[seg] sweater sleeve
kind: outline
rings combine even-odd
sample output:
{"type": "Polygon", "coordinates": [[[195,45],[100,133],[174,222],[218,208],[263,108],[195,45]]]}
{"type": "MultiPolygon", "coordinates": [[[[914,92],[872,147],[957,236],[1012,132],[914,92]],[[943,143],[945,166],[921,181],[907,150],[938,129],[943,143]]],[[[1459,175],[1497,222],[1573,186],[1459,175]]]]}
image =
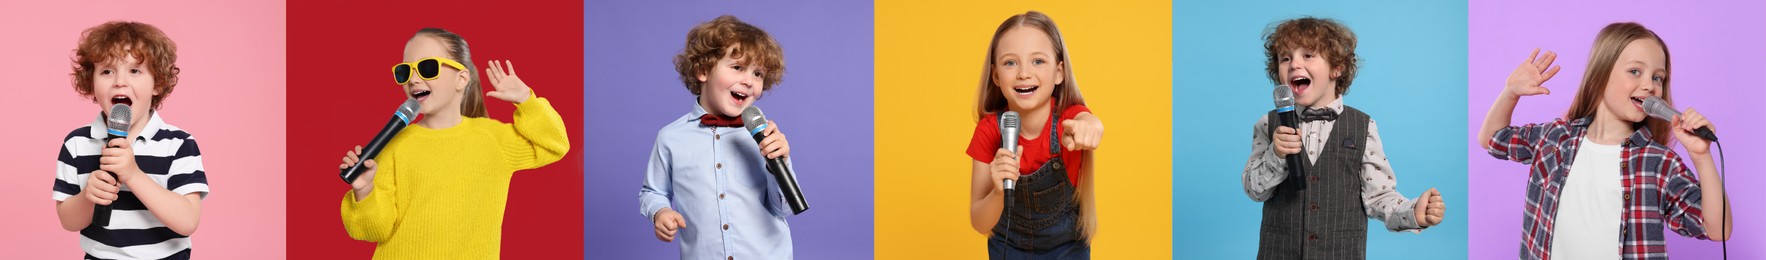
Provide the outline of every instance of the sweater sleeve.
{"type": "Polygon", "coordinates": [[[528,101],[517,104],[514,116],[513,131],[520,138],[502,138],[501,148],[508,163],[518,170],[538,168],[560,160],[570,149],[569,135],[560,114],[552,107],[547,99],[531,95],[528,101]]]}
{"type": "Polygon", "coordinates": [[[355,200],[356,195],[353,189],[347,192],[342,200],[340,209],[344,225],[351,238],[364,241],[375,242],[387,242],[391,237],[399,218],[398,190],[395,166],[396,160],[388,160],[389,156],[382,156],[376,161],[377,167],[373,183],[374,190],[365,198],[359,201],[355,200]]]}

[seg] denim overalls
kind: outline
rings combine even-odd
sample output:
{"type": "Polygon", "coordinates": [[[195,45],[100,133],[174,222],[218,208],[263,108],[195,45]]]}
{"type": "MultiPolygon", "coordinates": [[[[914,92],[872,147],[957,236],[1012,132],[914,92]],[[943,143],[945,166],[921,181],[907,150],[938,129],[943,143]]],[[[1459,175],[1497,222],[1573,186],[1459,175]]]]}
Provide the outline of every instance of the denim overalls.
{"type": "Polygon", "coordinates": [[[1052,158],[1031,174],[1020,176],[1013,192],[1014,200],[1005,202],[1012,206],[1001,212],[1000,220],[992,229],[992,235],[988,240],[988,250],[991,259],[1090,259],[1090,249],[1081,232],[1080,206],[1076,196],[1076,187],[1068,181],[1066,167],[1061,155],[1058,129],[1060,125],[1057,117],[1062,112],[1058,107],[1051,115],[1050,129],[1048,135],[1052,158]]]}

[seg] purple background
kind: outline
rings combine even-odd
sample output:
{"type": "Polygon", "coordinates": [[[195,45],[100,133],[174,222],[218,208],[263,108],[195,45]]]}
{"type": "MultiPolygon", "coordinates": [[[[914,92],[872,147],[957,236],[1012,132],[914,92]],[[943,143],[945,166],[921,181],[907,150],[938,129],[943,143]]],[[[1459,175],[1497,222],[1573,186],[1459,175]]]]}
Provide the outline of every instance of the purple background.
{"type": "MultiPolygon", "coordinates": [[[[1520,248],[1521,222],[1528,176],[1527,166],[1494,158],[1481,148],[1476,136],[1486,112],[1507,78],[1535,47],[1558,52],[1562,71],[1544,85],[1554,91],[1551,95],[1524,97],[1516,109],[1513,124],[1544,122],[1563,116],[1578,88],[1596,33],[1610,22],[1636,21],[1659,34],[1666,41],[1673,66],[1671,88],[1678,108],[1694,107],[1711,119],[1726,146],[1726,158],[1736,158],[1726,184],[1732,205],[1736,237],[1730,241],[1729,256],[1741,259],[1765,258],[1766,226],[1758,225],[1766,190],[1754,188],[1764,179],[1760,176],[1763,138],[1755,132],[1760,128],[1758,102],[1766,90],[1760,86],[1761,69],[1766,63],[1766,1],[1733,1],[1711,4],[1692,4],[1684,2],[1600,1],[1537,1],[1505,0],[1470,2],[1467,133],[1470,215],[1469,259],[1515,258],[1520,248]]],[[[1678,259],[1719,259],[1720,243],[1686,238],[1667,230],[1669,256],[1678,259]]]]}
{"type": "Polygon", "coordinates": [[[584,5],[584,49],[585,102],[584,254],[589,259],[678,259],[679,242],[665,243],[655,240],[650,222],[638,213],[638,192],[657,129],[691,111],[695,98],[679,83],[671,59],[684,45],[686,33],[692,26],[728,13],[765,30],[781,44],[787,61],[783,81],[756,103],[791,137],[793,159],[804,194],[813,207],[801,215],[788,217],[797,259],[848,259],[873,257],[872,103],[873,65],[872,3],[868,1],[694,1],[687,3],[648,1],[597,1],[584,5]]]}

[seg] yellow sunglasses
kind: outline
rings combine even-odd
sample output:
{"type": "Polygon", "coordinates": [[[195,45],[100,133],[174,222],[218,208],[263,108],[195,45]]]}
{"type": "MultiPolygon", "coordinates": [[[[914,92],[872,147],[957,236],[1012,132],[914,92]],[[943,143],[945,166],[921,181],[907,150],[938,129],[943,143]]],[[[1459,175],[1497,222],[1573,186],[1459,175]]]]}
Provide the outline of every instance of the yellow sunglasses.
{"type": "Polygon", "coordinates": [[[456,61],[450,59],[438,57],[429,57],[414,62],[400,63],[395,65],[392,69],[395,78],[395,82],[399,85],[405,85],[410,81],[412,74],[415,74],[424,80],[435,80],[439,75],[439,67],[443,64],[447,65],[461,71],[465,71],[466,67],[462,64],[456,61]],[[415,70],[411,69],[415,66],[415,70]]]}

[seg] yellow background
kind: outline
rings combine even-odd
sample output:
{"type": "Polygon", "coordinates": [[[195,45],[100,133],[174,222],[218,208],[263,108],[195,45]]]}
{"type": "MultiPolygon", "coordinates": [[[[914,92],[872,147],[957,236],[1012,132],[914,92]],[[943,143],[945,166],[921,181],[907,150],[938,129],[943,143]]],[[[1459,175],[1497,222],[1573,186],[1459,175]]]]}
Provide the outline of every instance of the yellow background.
{"type": "Polygon", "coordinates": [[[1169,259],[1171,255],[1171,5],[1169,1],[1101,4],[1087,1],[1052,3],[1025,1],[877,1],[876,6],[875,253],[879,259],[974,259],[986,257],[985,239],[968,224],[968,197],[972,159],[964,154],[976,124],[973,112],[984,57],[994,29],[1010,16],[1035,9],[1051,16],[1065,37],[1077,83],[1090,108],[1107,125],[1102,144],[1094,153],[1099,229],[1093,244],[1093,257],[1101,259],[1169,259]]]}

